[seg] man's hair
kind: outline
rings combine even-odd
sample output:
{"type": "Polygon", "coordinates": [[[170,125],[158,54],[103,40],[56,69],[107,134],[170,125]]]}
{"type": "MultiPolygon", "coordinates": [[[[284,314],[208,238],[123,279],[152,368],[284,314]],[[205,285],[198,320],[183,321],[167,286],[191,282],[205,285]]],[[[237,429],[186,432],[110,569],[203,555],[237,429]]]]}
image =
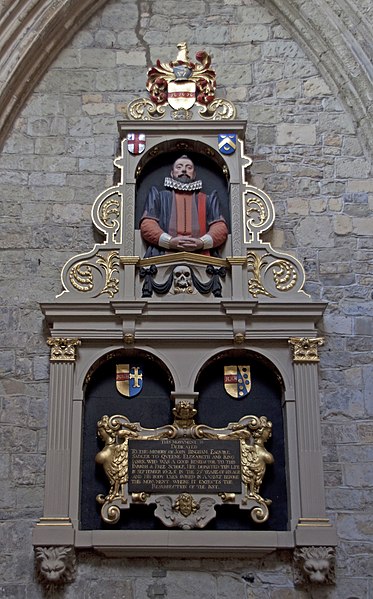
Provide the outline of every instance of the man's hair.
{"type": "Polygon", "coordinates": [[[178,160],[182,159],[186,159],[190,160],[193,164],[194,167],[194,163],[193,161],[189,156],[184,154],[184,155],[179,156],[173,163],[173,166],[178,160]]]}

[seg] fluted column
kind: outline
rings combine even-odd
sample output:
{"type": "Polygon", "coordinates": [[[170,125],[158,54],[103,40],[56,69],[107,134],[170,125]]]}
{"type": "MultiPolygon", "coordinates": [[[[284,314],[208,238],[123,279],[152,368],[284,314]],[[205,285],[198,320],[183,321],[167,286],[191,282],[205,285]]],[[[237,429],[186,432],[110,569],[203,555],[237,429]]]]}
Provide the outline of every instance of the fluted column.
{"type": "Polygon", "coordinates": [[[330,527],[329,521],[326,517],[325,510],[324,484],[323,475],[319,402],[318,387],[318,376],[317,367],[319,360],[317,347],[323,344],[323,338],[292,338],[288,341],[292,348],[294,369],[297,425],[299,461],[299,473],[301,512],[298,527],[304,530],[308,528],[309,534],[313,528],[330,527]]]}
{"type": "Polygon", "coordinates": [[[44,516],[40,523],[46,525],[52,520],[62,524],[64,520],[69,520],[69,490],[71,451],[72,401],[73,387],[73,381],[77,347],[81,342],[77,339],[55,338],[48,338],[48,344],[51,348],[49,415],[47,445],[47,454],[44,509],[44,516]]]}

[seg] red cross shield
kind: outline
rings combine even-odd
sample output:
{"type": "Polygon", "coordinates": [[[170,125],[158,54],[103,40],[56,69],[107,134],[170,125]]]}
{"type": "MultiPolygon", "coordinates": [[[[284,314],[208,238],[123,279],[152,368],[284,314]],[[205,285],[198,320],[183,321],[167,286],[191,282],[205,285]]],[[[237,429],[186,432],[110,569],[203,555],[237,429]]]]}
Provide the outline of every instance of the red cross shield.
{"type": "Polygon", "coordinates": [[[140,154],[145,150],[146,142],[146,138],[145,134],[141,133],[128,133],[127,138],[127,146],[130,153],[135,155],[140,154]]]}

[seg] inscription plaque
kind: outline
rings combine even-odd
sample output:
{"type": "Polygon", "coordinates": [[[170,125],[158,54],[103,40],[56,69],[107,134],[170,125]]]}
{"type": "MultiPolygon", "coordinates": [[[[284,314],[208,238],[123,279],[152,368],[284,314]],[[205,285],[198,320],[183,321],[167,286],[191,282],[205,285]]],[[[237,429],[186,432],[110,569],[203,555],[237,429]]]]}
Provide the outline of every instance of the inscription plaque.
{"type": "Polygon", "coordinates": [[[178,493],[182,492],[215,494],[224,492],[237,493],[241,492],[240,444],[238,440],[221,441],[211,440],[178,439],[174,440],[144,441],[129,440],[129,478],[128,487],[130,493],[178,493]]]}

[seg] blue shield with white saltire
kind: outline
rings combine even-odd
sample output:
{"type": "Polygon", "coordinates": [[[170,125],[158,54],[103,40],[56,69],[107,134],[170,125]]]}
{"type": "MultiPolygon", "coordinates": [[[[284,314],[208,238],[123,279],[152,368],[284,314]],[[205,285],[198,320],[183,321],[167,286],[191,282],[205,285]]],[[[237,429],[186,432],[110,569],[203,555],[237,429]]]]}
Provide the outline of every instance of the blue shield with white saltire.
{"type": "Polygon", "coordinates": [[[220,152],[224,155],[229,155],[234,153],[236,149],[237,143],[237,134],[218,134],[218,147],[220,152]]]}
{"type": "Polygon", "coordinates": [[[224,366],[224,387],[227,393],[233,398],[240,399],[248,395],[251,388],[250,366],[246,365],[233,365],[229,366],[224,366]]]}
{"type": "Polygon", "coordinates": [[[137,396],[141,392],[143,385],[143,374],[141,368],[138,366],[133,366],[129,364],[116,364],[116,387],[120,394],[126,397],[131,398],[137,396]]]}

